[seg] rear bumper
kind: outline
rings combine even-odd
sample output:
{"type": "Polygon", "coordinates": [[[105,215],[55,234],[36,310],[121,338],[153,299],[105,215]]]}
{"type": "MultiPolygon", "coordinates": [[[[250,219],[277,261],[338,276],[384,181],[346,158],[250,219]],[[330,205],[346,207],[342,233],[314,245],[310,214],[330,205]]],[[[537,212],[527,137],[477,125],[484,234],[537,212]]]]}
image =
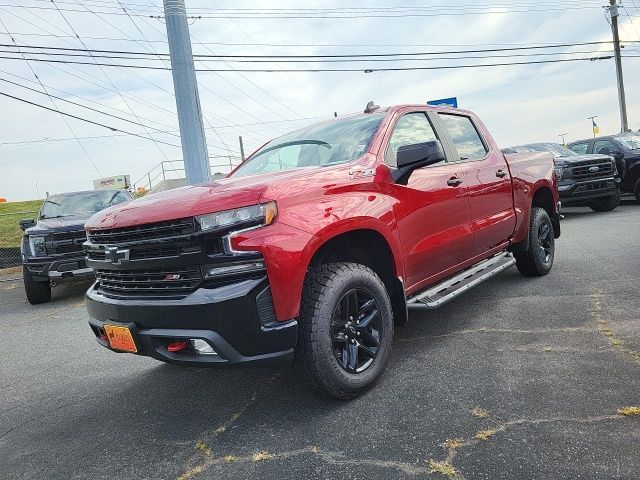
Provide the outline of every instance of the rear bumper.
{"type": "Polygon", "coordinates": [[[572,183],[562,183],[558,185],[558,189],[563,205],[574,205],[583,204],[590,200],[614,195],[618,188],[619,179],[612,177],[598,179],[585,181],[580,181],[572,183]]]}
{"type": "Polygon", "coordinates": [[[243,281],[215,288],[200,288],[185,298],[172,300],[116,299],[106,297],[98,292],[94,284],[85,295],[90,318],[89,323],[99,343],[105,347],[110,348],[103,334],[104,323],[129,327],[132,332],[139,354],[176,364],[218,367],[243,364],[270,366],[291,364],[297,337],[297,322],[293,320],[286,322],[275,322],[268,281],[264,278],[243,281]],[[200,354],[189,345],[186,349],[176,352],[169,351],[166,346],[177,341],[201,339],[215,350],[215,354],[200,354]]]}

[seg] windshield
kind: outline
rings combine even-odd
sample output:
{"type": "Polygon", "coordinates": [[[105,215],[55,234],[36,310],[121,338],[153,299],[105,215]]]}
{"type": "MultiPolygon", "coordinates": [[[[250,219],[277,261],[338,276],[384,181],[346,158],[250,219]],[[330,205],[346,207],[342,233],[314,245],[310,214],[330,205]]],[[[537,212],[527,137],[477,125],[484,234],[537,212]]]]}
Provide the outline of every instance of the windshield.
{"type": "Polygon", "coordinates": [[[384,116],[380,114],[370,114],[365,116],[344,119],[312,126],[297,131],[278,138],[270,142],[245,162],[234,172],[233,177],[241,177],[257,174],[275,172],[289,169],[312,166],[328,166],[353,161],[365,153],[384,116]]]}
{"type": "Polygon", "coordinates": [[[51,195],[45,201],[41,209],[40,214],[41,219],[70,217],[71,216],[89,216],[108,207],[132,199],[129,195],[122,191],[105,190],[103,191],[93,191],[51,195]]]}
{"type": "Polygon", "coordinates": [[[538,144],[531,144],[513,147],[508,148],[509,153],[523,153],[546,152],[552,153],[555,158],[559,157],[576,156],[576,153],[560,144],[550,143],[542,143],[538,144]]]}
{"type": "Polygon", "coordinates": [[[626,135],[622,136],[614,137],[617,141],[621,143],[628,149],[633,150],[640,149],[640,135],[636,134],[626,135]]]}

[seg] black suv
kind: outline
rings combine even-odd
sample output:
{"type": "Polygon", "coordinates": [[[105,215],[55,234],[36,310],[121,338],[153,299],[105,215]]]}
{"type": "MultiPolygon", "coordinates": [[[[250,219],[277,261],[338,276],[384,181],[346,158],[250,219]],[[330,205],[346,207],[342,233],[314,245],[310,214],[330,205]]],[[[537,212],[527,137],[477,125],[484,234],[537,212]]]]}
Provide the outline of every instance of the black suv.
{"type": "Polygon", "coordinates": [[[87,267],[82,244],[87,240],[83,225],[93,214],[106,208],[132,199],[131,193],[123,190],[100,190],[67,193],[51,195],[44,202],[40,210],[37,221],[31,219],[19,221],[24,234],[21,246],[24,285],[27,298],[31,304],[45,303],[51,299],[51,287],[53,283],[85,276],[93,276],[93,270],[87,267]]]}
{"type": "Polygon", "coordinates": [[[571,150],[579,154],[592,153],[610,155],[615,158],[619,174],[621,178],[621,191],[625,193],[631,193],[635,194],[636,199],[640,204],[640,133],[627,132],[629,133],[600,137],[593,139],[587,139],[573,142],[568,145],[571,150]]]}
{"type": "Polygon", "coordinates": [[[562,145],[554,143],[536,143],[502,149],[504,153],[550,152],[554,157],[555,168],[558,179],[558,189],[563,206],[588,205],[593,211],[602,212],[614,210],[620,203],[619,179],[617,175],[616,163],[612,157],[607,155],[592,155],[584,154],[580,155],[562,145]]]}

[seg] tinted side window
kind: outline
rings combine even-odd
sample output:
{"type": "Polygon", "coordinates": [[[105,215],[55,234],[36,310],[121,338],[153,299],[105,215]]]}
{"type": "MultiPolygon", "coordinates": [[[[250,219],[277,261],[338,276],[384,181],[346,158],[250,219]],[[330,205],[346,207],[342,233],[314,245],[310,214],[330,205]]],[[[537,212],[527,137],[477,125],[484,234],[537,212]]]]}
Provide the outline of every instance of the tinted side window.
{"type": "Polygon", "coordinates": [[[389,145],[386,155],[386,162],[393,167],[397,166],[396,155],[399,147],[437,140],[437,137],[431,125],[426,116],[423,112],[417,112],[404,115],[398,120],[393,133],[389,141],[389,145]]]}
{"type": "Polygon", "coordinates": [[[620,149],[616,147],[613,143],[607,140],[597,140],[594,142],[593,153],[598,154],[608,155],[615,151],[619,151],[620,149]]]}
{"type": "Polygon", "coordinates": [[[587,153],[588,143],[578,143],[580,144],[575,144],[569,147],[571,150],[578,154],[585,154],[587,153]]]}
{"type": "Polygon", "coordinates": [[[452,140],[457,150],[461,160],[476,160],[484,158],[488,152],[478,132],[469,117],[440,113],[440,117],[452,140]]]}

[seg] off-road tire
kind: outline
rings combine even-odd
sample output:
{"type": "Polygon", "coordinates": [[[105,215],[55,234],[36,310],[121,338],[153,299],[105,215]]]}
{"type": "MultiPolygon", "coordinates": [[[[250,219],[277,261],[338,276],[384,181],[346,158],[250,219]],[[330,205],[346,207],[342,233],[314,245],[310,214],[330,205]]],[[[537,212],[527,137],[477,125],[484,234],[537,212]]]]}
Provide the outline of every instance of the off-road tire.
{"type": "Polygon", "coordinates": [[[49,302],[51,299],[51,287],[49,281],[35,281],[27,268],[23,264],[23,278],[25,293],[30,304],[34,305],[49,302]]]}
{"type": "Polygon", "coordinates": [[[634,191],[634,193],[637,203],[640,203],[640,179],[638,179],[635,184],[634,191]]]}
{"type": "Polygon", "coordinates": [[[595,212],[607,212],[611,211],[615,209],[619,206],[620,202],[620,192],[618,191],[614,195],[600,199],[590,202],[588,206],[595,212]]]}
{"type": "Polygon", "coordinates": [[[393,334],[393,317],[391,303],[388,292],[379,277],[368,267],[354,263],[329,263],[310,270],[306,275],[299,321],[299,337],[295,355],[294,365],[308,386],[318,394],[344,400],[356,398],[374,385],[382,373],[389,359],[393,334]],[[377,303],[381,323],[380,344],[377,355],[369,367],[359,373],[349,373],[339,362],[334,352],[330,325],[339,301],[352,289],[365,289],[377,303]]]}
{"type": "Polygon", "coordinates": [[[549,273],[552,267],[554,258],[555,248],[553,225],[548,213],[544,208],[534,207],[532,209],[528,233],[529,237],[529,249],[523,252],[514,252],[514,256],[516,260],[516,266],[520,273],[526,276],[543,276],[549,273]],[[547,261],[543,253],[544,248],[540,236],[540,230],[546,226],[550,229],[550,238],[547,240],[550,245],[550,255],[547,261]]]}

